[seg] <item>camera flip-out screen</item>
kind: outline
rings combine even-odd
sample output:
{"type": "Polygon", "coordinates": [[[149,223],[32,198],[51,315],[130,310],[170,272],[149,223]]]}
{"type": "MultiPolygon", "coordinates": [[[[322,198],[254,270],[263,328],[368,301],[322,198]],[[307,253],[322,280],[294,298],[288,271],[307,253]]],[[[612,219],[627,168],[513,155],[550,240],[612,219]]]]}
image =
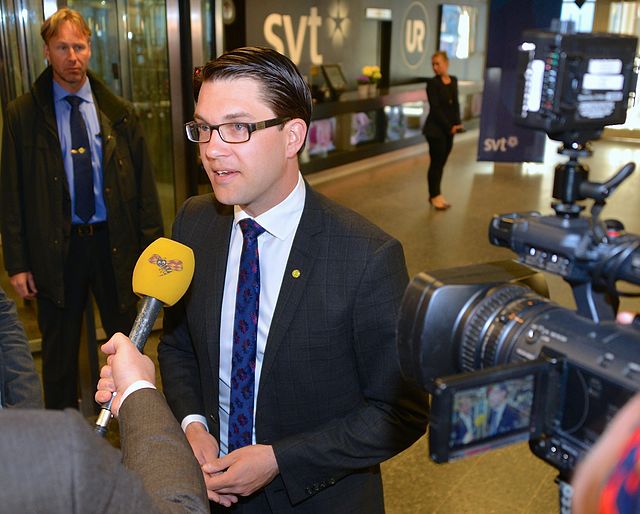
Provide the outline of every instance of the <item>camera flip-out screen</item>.
{"type": "Polygon", "coordinates": [[[541,409],[536,404],[542,396],[541,391],[551,364],[545,361],[534,361],[488,369],[472,374],[461,374],[437,380],[432,402],[429,442],[431,459],[437,462],[445,462],[480,453],[490,449],[527,439],[540,431],[542,424],[541,409]]]}

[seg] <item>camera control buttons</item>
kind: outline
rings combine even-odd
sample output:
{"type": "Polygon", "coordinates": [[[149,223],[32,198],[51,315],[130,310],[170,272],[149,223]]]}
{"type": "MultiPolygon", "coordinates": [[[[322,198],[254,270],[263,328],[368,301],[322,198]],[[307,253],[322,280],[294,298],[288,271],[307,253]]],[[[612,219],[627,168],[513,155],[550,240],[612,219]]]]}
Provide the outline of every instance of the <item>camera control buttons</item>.
{"type": "Polygon", "coordinates": [[[538,331],[533,328],[529,328],[526,333],[525,342],[529,344],[535,344],[537,341],[539,337],[538,331]]]}
{"type": "Polygon", "coordinates": [[[631,379],[631,380],[635,380],[640,381],[640,365],[634,362],[629,362],[627,366],[624,371],[624,375],[631,379]]]}
{"type": "Polygon", "coordinates": [[[598,363],[601,367],[606,368],[613,362],[615,358],[614,354],[610,352],[607,352],[598,357],[598,363]]]}

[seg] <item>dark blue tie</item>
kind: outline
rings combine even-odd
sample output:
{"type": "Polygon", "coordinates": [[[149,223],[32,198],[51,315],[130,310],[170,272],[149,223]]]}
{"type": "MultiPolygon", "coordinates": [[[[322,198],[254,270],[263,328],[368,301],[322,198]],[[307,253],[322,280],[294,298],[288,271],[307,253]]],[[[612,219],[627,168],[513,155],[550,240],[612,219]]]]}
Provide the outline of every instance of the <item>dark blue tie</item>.
{"type": "Polygon", "coordinates": [[[239,222],[244,237],[239,269],[233,337],[231,385],[228,444],[228,452],[252,444],[254,392],[255,386],[255,370],[257,346],[257,330],[259,310],[260,280],[258,245],[258,236],[266,230],[252,219],[244,219],[239,222]]]}
{"type": "Polygon", "coordinates": [[[76,215],[83,220],[87,224],[95,212],[95,203],[93,177],[93,172],[88,132],[81,113],[79,107],[83,100],[77,96],[66,96],[65,100],[71,105],[70,122],[71,141],[72,147],[71,151],[73,163],[75,209],[76,215]]]}

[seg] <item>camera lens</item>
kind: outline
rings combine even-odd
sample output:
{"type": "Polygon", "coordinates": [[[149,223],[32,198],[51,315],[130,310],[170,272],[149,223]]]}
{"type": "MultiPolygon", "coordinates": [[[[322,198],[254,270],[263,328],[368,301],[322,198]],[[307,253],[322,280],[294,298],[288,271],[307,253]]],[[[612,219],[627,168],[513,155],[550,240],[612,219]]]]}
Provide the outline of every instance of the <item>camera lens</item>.
{"type": "Polygon", "coordinates": [[[539,314],[542,309],[551,305],[548,300],[538,295],[528,288],[517,284],[503,284],[488,289],[484,297],[473,307],[468,310],[461,330],[459,362],[461,371],[472,371],[510,362],[512,351],[524,325],[539,314]]]}

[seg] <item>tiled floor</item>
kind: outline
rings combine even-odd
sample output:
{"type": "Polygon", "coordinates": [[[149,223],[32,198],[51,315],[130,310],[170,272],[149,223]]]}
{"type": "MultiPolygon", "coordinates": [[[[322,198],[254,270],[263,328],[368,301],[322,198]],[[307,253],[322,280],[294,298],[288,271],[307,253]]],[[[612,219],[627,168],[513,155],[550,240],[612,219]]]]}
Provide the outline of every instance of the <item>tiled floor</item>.
{"type": "MultiPolygon", "coordinates": [[[[444,212],[432,210],[427,203],[426,174],[428,159],[426,144],[394,154],[399,158],[391,163],[379,158],[366,161],[364,171],[351,173],[362,168],[360,164],[310,176],[309,180],[323,193],[361,213],[403,242],[410,274],[492,260],[510,259],[514,256],[509,250],[493,247],[488,243],[487,228],[493,214],[537,210],[551,214],[550,207],[554,165],[566,159],[556,154],[557,145],[550,141],[544,164],[500,165],[476,162],[477,131],[471,131],[457,139],[444,175],[443,192],[454,207],[444,212]]],[[[508,447],[465,460],[438,466],[429,461],[426,441],[424,437],[411,448],[382,465],[388,514],[439,513],[536,513],[557,512],[557,489],[554,483],[555,471],[532,455],[525,444],[508,447]]],[[[594,144],[595,156],[583,161],[591,166],[590,180],[603,181],[627,161],[640,161],[640,144],[601,141],[594,144]]],[[[604,217],[620,219],[630,233],[640,234],[640,173],[635,173],[613,196],[604,213],[604,217]]],[[[557,277],[548,277],[552,299],[567,307],[573,306],[569,288],[557,277]]],[[[623,307],[640,311],[640,301],[623,300],[623,307]]],[[[147,352],[155,358],[156,336],[147,344],[147,352]]],[[[29,309],[21,308],[21,314],[32,320],[33,316],[29,309]]],[[[33,331],[33,321],[27,321],[28,330],[33,331]]]]}

